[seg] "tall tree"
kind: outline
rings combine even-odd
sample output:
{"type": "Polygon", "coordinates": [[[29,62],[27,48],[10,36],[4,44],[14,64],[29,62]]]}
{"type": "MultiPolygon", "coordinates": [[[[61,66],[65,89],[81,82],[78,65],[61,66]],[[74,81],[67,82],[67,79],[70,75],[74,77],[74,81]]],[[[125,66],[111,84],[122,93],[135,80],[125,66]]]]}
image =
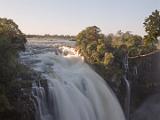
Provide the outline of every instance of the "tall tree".
{"type": "Polygon", "coordinates": [[[77,46],[79,51],[86,59],[86,60],[91,62],[94,63],[96,62],[97,63],[101,62],[104,56],[105,51],[106,47],[105,49],[105,44],[104,42],[106,38],[104,34],[102,34],[100,28],[99,28],[96,26],[92,26],[88,27],[79,33],[76,38],[77,38],[77,46]]]}
{"type": "Polygon", "coordinates": [[[144,24],[145,30],[147,33],[147,35],[145,37],[145,43],[146,45],[150,45],[151,44],[152,46],[156,46],[154,45],[158,42],[158,38],[160,35],[160,11],[156,10],[153,12],[152,12],[151,16],[150,14],[148,18],[146,18],[144,24]]]}

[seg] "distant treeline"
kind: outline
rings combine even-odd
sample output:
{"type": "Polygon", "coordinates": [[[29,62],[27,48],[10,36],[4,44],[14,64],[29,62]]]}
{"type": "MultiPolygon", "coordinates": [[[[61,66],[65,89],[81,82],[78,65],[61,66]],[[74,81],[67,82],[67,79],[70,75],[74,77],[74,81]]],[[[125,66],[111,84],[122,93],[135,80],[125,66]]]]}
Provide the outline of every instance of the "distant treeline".
{"type": "Polygon", "coordinates": [[[75,36],[71,35],[54,35],[46,34],[44,35],[26,35],[27,38],[34,38],[32,37],[41,38],[53,38],[66,39],[74,40],[75,38],[75,36]]]}

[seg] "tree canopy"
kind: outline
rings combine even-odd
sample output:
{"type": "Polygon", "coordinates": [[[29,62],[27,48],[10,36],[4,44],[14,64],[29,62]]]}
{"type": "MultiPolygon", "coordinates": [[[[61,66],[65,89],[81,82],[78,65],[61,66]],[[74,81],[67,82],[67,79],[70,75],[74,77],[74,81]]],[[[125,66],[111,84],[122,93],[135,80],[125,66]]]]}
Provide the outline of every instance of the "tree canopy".
{"type": "Polygon", "coordinates": [[[77,36],[77,45],[80,52],[84,57],[85,55],[85,58],[92,63],[101,63],[101,62],[103,59],[105,51],[105,46],[104,42],[106,38],[104,34],[102,34],[100,28],[99,28],[96,26],[90,26],[92,27],[88,27],[84,30],[80,32],[77,36]]]}
{"type": "Polygon", "coordinates": [[[17,68],[16,63],[16,59],[18,50],[24,50],[24,45],[26,41],[26,40],[23,34],[18,27],[18,26],[13,20],[4,18],[0,18],[0,91],[1,89],[1,85],[6,85],[12,80],[13,80],[16,74],[16,70],[17,68]]]}
{"type": "Polygon", "coordinates": [[[125,55],[128,54],[129,57],[133,57],[141,55],[146,54],[155,50],[156,50],[157,39],[160,35],[160,16],[159,11],[156,10],[156,11],[151,14],[148,18],[146,18],[144,23],[147,34],[144,38],[138,35],[131,34],[131,31],[123,32],[120,30],[115,34],[110,34],[106,36],[107,35],[102,34],[100,28],[96,26],[92,26],[88,27],[80,32],[77,36],[76,38],[77,42],[77,47],[79,51],[84,57],[86,61],[92,64],[96,64],[102,66],[106,71],[106,75],[107,73],[110,77],[116,74],[118,75],[123,72],[123,60],[125,55]]]}
{"type": "Polygon", "coordinates": [[[24,49],[24,44],[26,41],[25,37],[24,35],[18,27],[18,26],[13,20],[4,18],[0,18],[0,35],[1,41],[5,39],[4,38],[8,39],[4,42],[8,42],[8,43],[7,45],[11,47],[12,45],[12,47],[16,47],[22,49],[24,49]]]}
{"type": "Polygon", "coordinates": [[[145,20],[144,24],[145,30],[147,34],[145,37],[145,44],[147,45],[151,44],[153,46],[158,42],[158,38],[160,35],[160,11],[156,10],[153,12],[152,13],[152,14],[148,16],[145,20]]]}

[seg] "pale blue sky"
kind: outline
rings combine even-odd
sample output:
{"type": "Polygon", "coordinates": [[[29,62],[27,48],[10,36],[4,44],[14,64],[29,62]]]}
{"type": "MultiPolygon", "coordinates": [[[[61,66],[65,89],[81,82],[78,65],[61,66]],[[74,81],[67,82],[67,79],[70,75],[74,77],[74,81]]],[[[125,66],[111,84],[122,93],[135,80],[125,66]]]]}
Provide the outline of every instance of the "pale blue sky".
{"type": "Polygon", "coordinates": [[[133,33],[143,35],[144,33],[143,23],[145,18],[153,11],[156,9],[160,10],[160,0],[0,0],[0,17],[5,17],[13,19],[19,26],[22,31],[27,34],[29,33],[32,34],[70,34],[75,35],[83,29],[88,26],[95,25],[101,28],[102,32],[106,34],[110,33],[114,33],[119,30],[126,31],[132,31],[133,33]]]}

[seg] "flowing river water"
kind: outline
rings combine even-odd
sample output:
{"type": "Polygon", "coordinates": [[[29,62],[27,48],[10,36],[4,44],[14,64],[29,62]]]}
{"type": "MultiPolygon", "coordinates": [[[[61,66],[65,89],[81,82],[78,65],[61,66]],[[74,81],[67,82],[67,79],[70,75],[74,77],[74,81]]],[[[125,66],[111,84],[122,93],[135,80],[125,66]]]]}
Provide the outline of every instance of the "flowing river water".
{"type": "Polygon", "coordinates": [[[79,56],[76,52],[74,48],[74,42],[65,40],[47,40],[39,39],[40,40],[33,39],[29,39],[26,47],[26,51],[20,54],[21,61],[25,64],[29,66],[33,69],[41,73],[47,80],[47,91],[39,84],[33,83],[32,91],[36,101],[35,103],[36,109],[36,116],[35,114],[37,120],[125,120],[123,112],[117,99],[111,89],[101,77],[84,62],[83,57],[79,56]]]}

